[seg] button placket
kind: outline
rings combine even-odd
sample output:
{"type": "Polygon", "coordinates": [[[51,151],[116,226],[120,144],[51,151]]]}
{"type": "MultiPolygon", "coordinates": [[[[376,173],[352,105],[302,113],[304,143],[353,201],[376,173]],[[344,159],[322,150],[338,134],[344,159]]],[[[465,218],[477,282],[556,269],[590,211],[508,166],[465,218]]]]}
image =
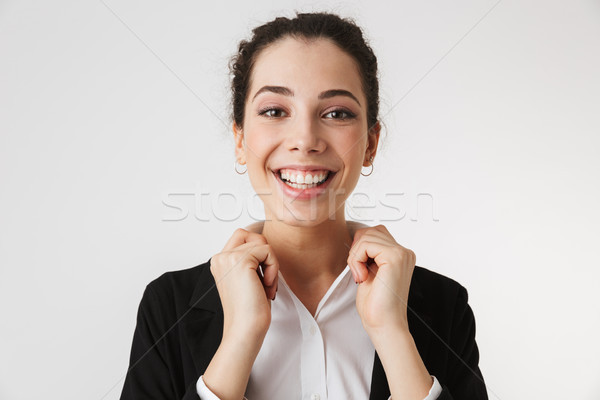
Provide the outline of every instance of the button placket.
{"type": "Polygon", "coordinates": [[[316,394],[320,400],[327,400],[327,381],[325,365],[325,352],[324,341],[317,323],[313,317],[299,300],[293,296],[292,298],[296,307],[298,314],[302,336],[301,351],[301,366],[302,400],[312,400],[316,394]]]}
{"type": "MultiPolygon", "coordinates": [[[[325,341],[320,328],[317,322],[320,318],[320,312],[327,302],[332,293],[337,289],[344,278],[349,279],[349,269],[347,266],[344,271],[334,282],[319,303],[314,317],[290,290],[291,297],[296,308],[297,314],[299,319],[302,336],[301,351],[301,374],[302,400],[327,400],[328,396],[326,363],[325,356],[325,341]]],[[[286,284],[282,277],[282,283],[286,284]]]]}

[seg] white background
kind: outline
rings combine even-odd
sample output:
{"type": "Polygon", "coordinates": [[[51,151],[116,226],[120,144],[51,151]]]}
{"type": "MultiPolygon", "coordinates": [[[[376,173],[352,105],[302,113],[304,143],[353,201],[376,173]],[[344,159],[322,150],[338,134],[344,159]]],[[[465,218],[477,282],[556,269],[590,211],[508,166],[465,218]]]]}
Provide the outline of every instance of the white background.
{"type": "Polygon", "coordinates": [[[370,177],[361,179],[357,192],[368,193],[349,202],[349,214],[370,224],[385,223],[399,242],[417,253],[417,264],[454,278],[468,288],[476,318],[482,370],[492,399],[600,399],[600,258],[598,254],[600,203],[600,2],[584,0],[335,2],[261,1],[243,2],[72,0],[45,2],[0,0],[0,391],[1,399],[118,399],[127,365],[138,304],[145,285],[164,272],[196,266],[220,250],[234,229],[260,217],[260,207],[247,206],[253,192],[246,176],[236,175],[229,127],[227,63],[240,39],[248,37],[251,28],[281,14],[292,16],[294,11],[329,10],[357,19],[378,55],[381,72],[382,115],[387,134],[370,177]]]}

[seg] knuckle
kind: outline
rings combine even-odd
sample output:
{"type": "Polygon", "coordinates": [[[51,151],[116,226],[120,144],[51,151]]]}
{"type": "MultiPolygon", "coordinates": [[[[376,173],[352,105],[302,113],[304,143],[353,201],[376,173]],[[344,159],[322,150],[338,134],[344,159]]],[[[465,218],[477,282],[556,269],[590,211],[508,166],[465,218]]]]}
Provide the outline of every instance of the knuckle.
{"type": "Polygon", "coordinates": [[[385,233],[389,233],[387,229],[383,224],[379,224],[374,228],[381,232],[385,233]]]}
{"type": "Polygon", "coordinates": [[[414,252],[412,252],[412,250],[399,246],[395,246],[397,247],[394,247],[396,256],[399,260],[404,261],[412,261],[414,258],[414,252]]]}
{"type": "Polygon", "coordinates": [[[230,253],[229,253],[227,265],[235,265],[240,259],[241,258],[239,253],[237,252],[232,252],[230,253]]]}
{"type": "Polygon", "coordinates": [[[404,258],[406,255],[405,249],[400,246],[394,246],[394,251],[397,257],[404,258]]]}
{"type": "Polygon", "coordinates": [[[263,249],[264,245],[265,244],[251,243],[250,246],[250,254],[254,254],[258,251],[260,251],[263,249]]]}
{"type": "Polygon", "coordinates": [[[217,253],[219,254],[214,255],[211,260],[210,266],[211,272],[222,260],[222,253],[217,253]]]}
{"type": "Polygon", "coordinates": [[[267,241],[265,236],[261,234],[255,233],[253,234],[257,236],[255,237],[262,242],[262,243],[267,244],[267,241]]]}
{"type": "Polygon", "coordinates": [[[219,266],[221,262],[221,257],[218,255],[214,255],[210,263],[210,271],[213,276],[217,276],[216,275],[219,269],[218,265],[219,266]]]}
{"type": "Polygon", "coordinates": [[[401,256],[402,260],[407,261],[411,264],[414,264],[416,257],[415,253],[410,249],[405,248],[401,248],[400,251],[401,256]]]}

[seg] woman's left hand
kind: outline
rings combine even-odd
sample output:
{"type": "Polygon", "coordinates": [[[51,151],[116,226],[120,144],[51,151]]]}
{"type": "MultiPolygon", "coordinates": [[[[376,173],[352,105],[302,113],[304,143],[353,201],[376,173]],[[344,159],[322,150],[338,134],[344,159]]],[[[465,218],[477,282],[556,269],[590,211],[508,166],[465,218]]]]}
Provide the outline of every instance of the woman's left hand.
{"type": "Polygon", "coordinates": [[[356,306],[364,327],[369,334],[389,329],[394,330],[401,329],[408,333],[407,310],[407,304],[410,284],[416,261],[416,257],[413,251],[402,246],[396,242],[384,225],[373,226],[356,230],[353,243],[349,251],[348,264],[358,285],[356,301],[356,306]]]}

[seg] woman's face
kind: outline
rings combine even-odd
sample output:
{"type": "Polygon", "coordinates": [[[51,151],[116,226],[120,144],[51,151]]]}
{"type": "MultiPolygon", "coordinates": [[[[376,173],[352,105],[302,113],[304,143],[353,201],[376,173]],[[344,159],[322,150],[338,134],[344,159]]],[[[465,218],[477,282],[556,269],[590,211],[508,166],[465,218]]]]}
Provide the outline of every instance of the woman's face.
{"type": "Polygon", "coordinates": [[[366,110],[366,99],[362,89],[358,67],[352,57],[327,39],[301,40],[288,37],[273,43],[259,54],[254,65],[246,103],[243,129],[234,126],[236,137],[236,154],[240,163],[246,163],[251,183],[265,205],[266,219],[280,221],[297,226],[317,225],[328,219],[343,218],[345,201],[356,185],[363,165],[369,165],[368,159],[375,154],[379,133],[379,124],[368,133],[366,110]]]}

